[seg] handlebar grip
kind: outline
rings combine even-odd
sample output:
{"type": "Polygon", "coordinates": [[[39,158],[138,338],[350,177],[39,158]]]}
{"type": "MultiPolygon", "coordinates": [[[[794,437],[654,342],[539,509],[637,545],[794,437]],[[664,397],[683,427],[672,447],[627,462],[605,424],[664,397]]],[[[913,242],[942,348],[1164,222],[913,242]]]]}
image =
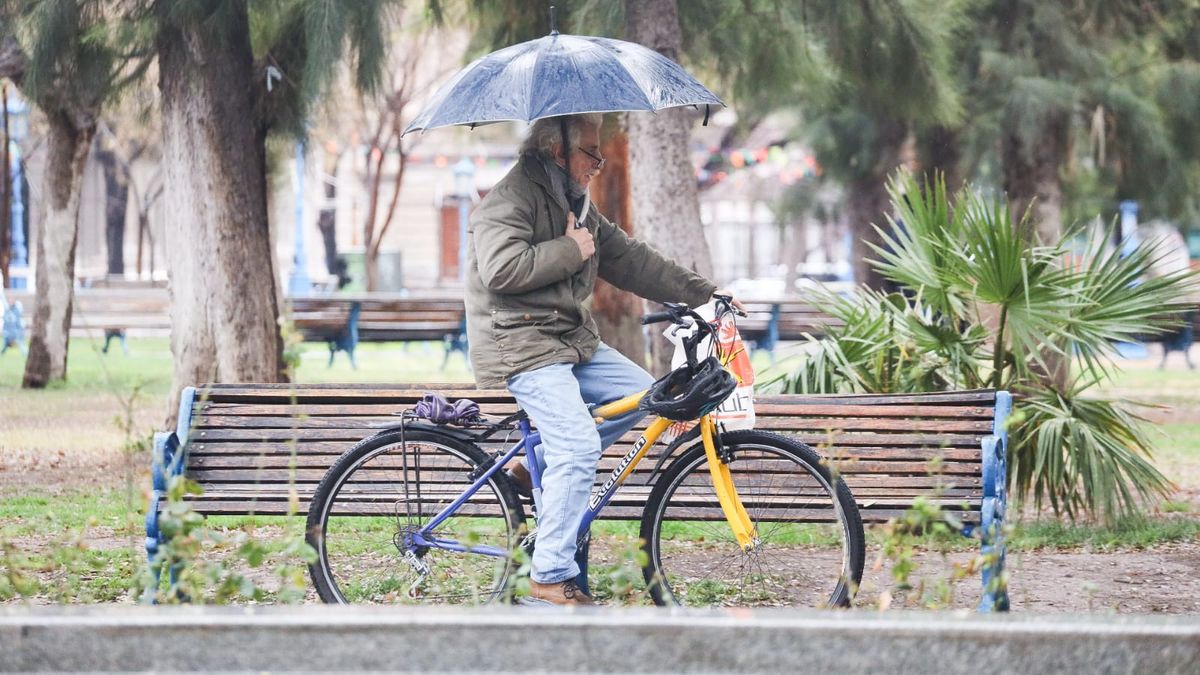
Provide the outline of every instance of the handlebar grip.
{"type": "Polygon", "coordinates": [[[640,322],[643,325],[647,325],[669,321],[673,321],[673,316],[668,312],[659,312],[645,315],[641,317],[640,322]]]}

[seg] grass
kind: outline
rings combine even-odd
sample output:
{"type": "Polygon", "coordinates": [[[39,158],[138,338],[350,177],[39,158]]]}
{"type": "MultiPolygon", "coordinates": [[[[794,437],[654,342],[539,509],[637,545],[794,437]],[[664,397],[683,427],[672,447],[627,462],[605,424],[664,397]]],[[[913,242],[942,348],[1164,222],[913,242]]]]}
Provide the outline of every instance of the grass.
{"type": "Polygon", "coordinates": [[[77,490],[60,493],[36,492],[0,499],[0,545],[5,549],[0,564],[0,577],[8,577],[8,585],[0,578],[0,600],[13,593],[13,576],[24,576],[28,584],[22,592],[60,602],[110,602],[126,597],[138,580],[145,556],[141,529],[144,506],[140,493],[134,496],[116,488],[104,490],[77,490]]]}
{"type": "Polygon", "coordinates": [[[0,538],[26,537],[47,532],[60,532],[80,527],[101,528],[115,536],[124,535],[140,537],[141,518],[144,514],[144,505],[140,493],[131,496],[119,489],[71,491],[64,494],[32,493],[0,499],[0,538]]]}
{"type": "Polygon", "coordinates": [[[1084,549],[1105,552],[1142,549],[1165,543],[1190,540],[1200,536],[1200,521],[1188,518],[1165,518],[1138,517],[1126,519],[1110,526],[1041,520],[1017,525],[1009,537],[1009,548],[1016,551],[1084,549]]]}

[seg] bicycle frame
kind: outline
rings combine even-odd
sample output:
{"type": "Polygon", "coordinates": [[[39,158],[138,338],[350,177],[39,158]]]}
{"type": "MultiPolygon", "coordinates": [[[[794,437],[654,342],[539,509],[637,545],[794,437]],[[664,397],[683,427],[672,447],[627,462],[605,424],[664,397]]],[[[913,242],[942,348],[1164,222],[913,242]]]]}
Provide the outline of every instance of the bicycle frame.
{"type": "MultiPolygon", "coordinates": [[[[461,495],[412,535],[412,544],[460,552],[469,552],[500,557],[508,556],[509,551],[492,546],[481,545],[469,547],[456,541],[441,539],[433,535],[434,530],[449,518],[497,472],[523,450],[527,456],[536,502],[540,502],[541,486],[541,469],[536,460],[535,448],[540,442],[540,434],[532,431],[529,419],[519,422],[521,439],[502,455],[461,495]]],[[[743,550],[752,550],[757,541],[757,534],[732,482],[728,467],[717,454],[715,439],[715,424],[710,414],[699,419],[701,436],[718,501],[736,539],[743,550]]],[[[578,530],[578,538],[582,542],[591,525],[651,447],[673,422],[659,416],[647,428],[624,456],[605,482],[593,492],[578,530]]],[[[645,393],[644,391],[592,409],[592,414],[598,425],[636,410],[645,393]]]]}

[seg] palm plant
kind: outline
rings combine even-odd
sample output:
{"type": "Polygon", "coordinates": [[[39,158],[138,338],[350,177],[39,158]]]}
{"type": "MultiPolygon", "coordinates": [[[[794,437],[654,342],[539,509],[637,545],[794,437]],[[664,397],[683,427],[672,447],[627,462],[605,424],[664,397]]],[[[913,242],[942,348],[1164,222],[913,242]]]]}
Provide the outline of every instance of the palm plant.
{"type": "Polygon", "coordinates": [[[1070,228],[1058,242],[1039,244],[1028,214],[1015,224],[1003,198],[983,198],[966,187],[951,198],[941,177],[922,185],[908,173],[899,173],[888,185],[897,218],[881,229],[874,267],[903,290],[889,294],[864,289],[854,297],[820,296],[815,302],[846,325],[831,330],[828,340],[814,343],[798,367],[774,380],[788,392],[912,392],[989,386],[1014,392],[1018,419],[1009,449],[1010,491],[1073,518],[1086,512],[1111,520],[1135,510],[1141,501],[1167,492],[1171,483],[1150,464],[1151,443],[1129,403],[1094,397],[1088,391],[1113,375],[1114,344],[1164,330],[1187,305],[1185,287],[1197,281],[1185,274],[1147,279],[1145,273],[1158,254],[1153,246],[1143,245],[1128,253],[1095,240],[1075,251],[1085,231],[1070,228]],[[1063,387],[1045,384],[1042,377],[1056,354],[1076,366],[1063,387]]]}

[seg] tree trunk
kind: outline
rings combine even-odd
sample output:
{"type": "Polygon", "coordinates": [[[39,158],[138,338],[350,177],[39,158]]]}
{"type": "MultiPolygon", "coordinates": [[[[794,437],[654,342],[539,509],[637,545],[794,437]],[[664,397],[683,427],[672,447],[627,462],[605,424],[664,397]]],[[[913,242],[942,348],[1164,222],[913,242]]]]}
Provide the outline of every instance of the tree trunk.
{"type": "Polygon", "coordinates": [[[101,150],[96,154],[104,172],[106,191],[105,207],[107,261],[106,274],[119,276],[124,274],[124,239],[129,186],[121,165],[112,150],[101,150]]]}
{"type": "MultiPolygon", "coordinates": [[[[633,294],[619,289],[602,280],[598,280],[593,299],[593,315],[597,323],[603,340],[636,363],[644,366],[646,361],[646,344],[639,318],[643,307],[642,302],[633,294]]],[[[603,137],[601,154],[607,159],[605,168],[591,183],[590,194],[596,208],[624,231],[632,236],[632,228],[630,222],[628,138],[621,128],[603,137]]]]}
{"type": "Polygon", "coordinates": [[[96,128],[95,116],[87,113],[71,113],[60,111],[46,111],[49,128],[47,143],[45,219],[37,240],[36,293],[29,353],[23,380],[23,388],[44,388],[49,382],[66,379],[69,336],[72,312],[75,251],[78,229],[77,225],[84,170],[96,128]]]}
{"type": "Polygon", "coordinates": [[[0,215],[0,288],[10,287],[9,268],[11,259],[12,239],[11,235],[12,229],[11,217],[12,199],[12,183],[13,177],[11,169],[9,118],[8,111],[8,85],[0,85],[0,119],[2,123],[3,135],[0,148],[0,215]]]}
{"type": "Polygon", "coordinates": [[[921,138],[922,154],[921,164],[928,178],[932,178],[933,172],[939,172],[944,176],[947,190],[952,193],[960,189],[965,181],[959,131],[942,125],[937,125],[925,132],[921,138]]]}
{"type": "MultiPolygon", "coordinates": [[[[696,176],[689,155],[691,117],[688,109],[672,108],[656,113],[629,113],[627,119],[629,144],[632,211],[639,237],[680,264],[710,278],[713,271],[710,251],[701,226],[696,176]]],[[[629,39],[655,50],[678,62],[682,41],[676,0],[626,1],[626,32],[629,39]]],[[[661,375],[669,368],[671,345],[657,333],[651,333],[652,372],[661,375]]]]}
{"type": "Polygon", "coordinates": [[[798,291],[796,283],[800,274],[799,269],[800,263],[807,261],[807,238],[810,216],[802,215],[789,225],[781,228],[782,240],[781,244],[782,260],[785,267],[785,295],[796,294],[798,291]]]}
{"type": "Polygon", "coordinates": [[[281,338],[278,325],[277,283],[267,215],[265,159],[265,129],[255,108],[255,93],[262,88],[253,66],[246,3],[231,1],[219,17],[194,17],[180,14],[170,3],[159,3],[160,28],[158,45],[163,135],[164,196],[169,217],[165,229],[170,282],[174,397],[185,386],[209,382],[277,382],[285,378],[281,338]]]}
{"type": "Polygon", "coordinates": [[[902,163],[901,154],[906,135],[906,127],[894,119],[876,119],[878,161],[871,172],[858,176],[849,182],[846,209],[852,236],[851,260],[856,282],[877,290],[885,288],[886,280],[869,261],[879,258],[870,245],[881,246],[883,241],[875,227],[887,228],[887,216],[891,211],[887,188],[888,176],[902,163]]]}
{"type": "Polygon", "coordinates": [[[344,274],[343,263],[339,259],[336,237],[336,206],[337,190],[338,156],[335,156],[331,164],[327,165],[323,182],[325,200],[318,213],[317,225],[322,237],[325,262],[328,273],[337,277],[337,288],[341,287],[341,281],[344,274]]]}
{"type": "Polygon", "coordinates": [[[1014,132],[1006,136],[1003,147],[1004,186],[1014,221],[1018,221],[1029,210],[1038,240],[1045,245],[1054,245],[1062,236],[1062,212],[1063,198],[1059,170],[1065,161],[1067,152],[1068,120],[1066,114],[1056,114],[1048,121],[1032,144],[1014,132]]]}
{"type": "MultiPolygon", "coordinates": [[[[1059,113],[1053,116],[1046,122],[1037,138],[1029,145],[1027,140],[1014,132],[1009,133],[1003,144],[1004,184],[1014,222],[1018,222],[1027,212],[1032,219],[1037,242],[1043,245],[1054,245],[1062,238],[1062,188],[1058,171],[1066,160],[1069,126],[1067,115],[1059,113]]],[[[1043,384],[1065,391],[1070,374],[1070,360],[1058,351],[1047,348],[1040,353],[1045,365],[1036,364],[1034,369],[1043,384]]]]}
{"type": "Polygon", "coordinates": [[[379,279],[378,254],[368,247],[364,251],[364,270],[366,291],[371,292],[377,291],[379,287],[379,279]]]}

